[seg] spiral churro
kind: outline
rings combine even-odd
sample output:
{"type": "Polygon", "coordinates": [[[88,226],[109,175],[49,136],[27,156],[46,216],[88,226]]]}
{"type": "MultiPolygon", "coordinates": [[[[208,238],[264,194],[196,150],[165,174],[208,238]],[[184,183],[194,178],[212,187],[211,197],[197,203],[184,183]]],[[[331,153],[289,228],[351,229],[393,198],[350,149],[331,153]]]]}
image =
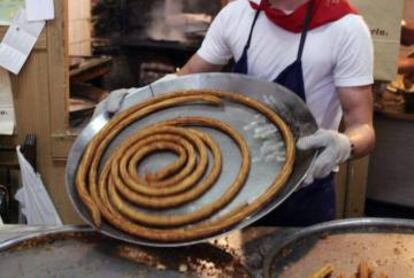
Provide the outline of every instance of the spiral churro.
{"type": "Polygon", "coordinates": [[[295,149],[294,138],[288,127],[274,111],[261,103],[243,95],[218,91],[201,90],[193,91],[177,92],[153,98],[128,109],[114,117],[89,143],[83,154],[76,176],[76,187],[79,197],[88,209],[95,225],[100,228],[103,219],[116,228],[131,235],[160,242],[179,242],[197,239],[212,235],[235,225],[258,210],[276,196],[291,174],[295,158],[295,149]],[[250,204],[245,204],[214,220],[203,221],[229,204],[242,189],[249,174],[251,159],[248,145],[244,139],[233,127],[216,119],[201,117],[181,117],[157,123],[140,130],[120,143],[103,165],[102,171],[98,170],[103,155],[116,136],[131,124],[159,111],[173,107],[198,103],[213,105],[220,105],[223,100],[243,105],[262,114],[279,129],[286,147],[286,159],[281,171],[267,191],[250,204]],[[215,201],[190,213],[182,215],[161,215],[154,213],[148,213],[136,208],[143,208],[155,211],[169,209],[187,204],[199,198],[214,185],[220,175],[222,164],[222,155],[219,147],[211,136],[193,127],[201,126],[218,130],[232,139],[239,148],[242,160],[238,175],[225,192],[215,201]],[[138,174],[137,169],[144,158],[159,151],[168,151],[176,154],[178,159],[155,173],[147,173],[144,177],[138,174]],[[213,166],[208,170],[209,163],[213,166]]]}

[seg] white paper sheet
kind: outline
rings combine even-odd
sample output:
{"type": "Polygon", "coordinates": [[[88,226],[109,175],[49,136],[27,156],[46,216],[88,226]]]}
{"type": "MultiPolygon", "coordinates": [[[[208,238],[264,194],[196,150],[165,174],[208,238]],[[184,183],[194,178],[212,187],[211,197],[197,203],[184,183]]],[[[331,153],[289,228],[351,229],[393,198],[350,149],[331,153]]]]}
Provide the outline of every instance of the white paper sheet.
{"type": "Polygon", "coordinates": [[[26,0],[26,4],[27,18],[28,21],[36,21],[49,20],[54,19],[54,4],[53,0],[26,0]]]}
{"type": "Polygon", "coordinates": [[[5,69],[0,68],[0,135],[13,135],[15,128],[15,115],[11,85],[9,73],[5,69]]]}
{"type": "Polygon", "coordinates": [[[27,224],[32,225],[62,225],[62,222],[56,209],[39,175],[34,170],[29,162],[25,158],[21,152],[20,145],[17,149],[17,155],[20,168],[22,183],[22,188],[18,190],[14,198],[19,201],[22,209],[22,213],[26,216],[27,224]]]}
{"type": "Polygon", "coordinates": [[[21,10],[15,17],[5,36],[0,44],[0,66],[1,66],[17,75],[23,66],[34,46],[45,24],[45,21],[29,22],[26,19],[25,10],[21,10]]]}

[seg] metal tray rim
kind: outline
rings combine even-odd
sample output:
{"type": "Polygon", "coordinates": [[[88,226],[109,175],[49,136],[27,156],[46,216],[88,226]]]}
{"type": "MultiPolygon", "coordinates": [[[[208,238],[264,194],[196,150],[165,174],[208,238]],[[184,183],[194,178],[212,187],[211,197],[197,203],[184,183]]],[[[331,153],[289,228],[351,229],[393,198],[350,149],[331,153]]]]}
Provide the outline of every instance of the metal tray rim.
{"type": "Polygon", "coordinates": [[[268,278],[272,278],[271,269],[272,263],[276,255],[282,251],[286,247],[304,238],[317,234],[330,231],[338,231],[348,229],[364,227],[377,228],[401,228],[412,229],[414,234],[414,220],[398,218],[349,218],[351,219],[340,220],[336,220],[315,225],[309,227],[304,229],[301,229],[286,238],[283,245],[277,247],[271,251],[265,257],[263,271],[263,277],[268,278]]]}
{"type": "MultiPolygon", "coordinates": [[[[145,245],[151,247],[181,247],[204,242],[220,236],[224,236],[239,228],[243,228],[250,225],[267,214],[289,198],[300,186],[306,178],[309,173],[309,167],[306,172],[299,180],[296,185],[291,188],[289,192],[278,201],[268,205],[263,209],[240,223],[219,234],[202,239],[194,240],[188,242],[170,243],[166,243],[144,240],[146,239],[137,238],[131,239],[123,237],[122,234],[118,235],[103,229],[96,229],[96,231],[105,235],[128,243],[145,245]]],[[[227,82],[244,80],[250,82],[261,84],[267,83],[271,86],[280,90],[284,93],[290,94],[289,96],[297,101],[299,106],[307,107],[302,100],[296,95],[285,88],[277,84],[264,81],[254,77],[231,73],[204,73],[200,74],[193,74],[179,78],[188,82],[193,81],[197,86],[203,79],[216,78],[228,78],[227,82]]],[[[68,174],[68,170],[71,166],[69,162],[66,167],[65,176],[65,185],[70,201],[81,219],[93,227],[93,225],[88,216],[83,213],[71,194],[70,189],[70,178],[68,174]]],[[[82,131],[74,143],[69,154],[68,162],[72,161],[76,154],[72,151],[82,144],[84,140],[83,135],[91,131],[86,129],[91,126],[89,124],[88,127],[82,131]]],[[[140,90],[154,90],[158,92],[163,90],[170,81],[164,81],[156,84],[147,86],[139,89],[140,90]]],[[[106,124],[107,119],[107,115],[99,115],[92,123],[93,127],[100,129],[100,125],[106,124]]],[[[317,125],[313,115],[308,111],[310,118],[311,124],[313,124],[316,132],[317,125]]],[[[312,157],[311,164],[313,163],[318,155],[319,151],[314,151],[312,157]]]]}
{"type": "Polygon", "coordinates": [[[25,241],[37,238],[63,233],[92,233],[97,231],[90,227],[86,225],[67,225],[62,227],[50,228],[44,231],[38,231],[28,234],[17,236],[6,240],[0,244],[0,252],[6,251],[8,249],[25,241]]]}

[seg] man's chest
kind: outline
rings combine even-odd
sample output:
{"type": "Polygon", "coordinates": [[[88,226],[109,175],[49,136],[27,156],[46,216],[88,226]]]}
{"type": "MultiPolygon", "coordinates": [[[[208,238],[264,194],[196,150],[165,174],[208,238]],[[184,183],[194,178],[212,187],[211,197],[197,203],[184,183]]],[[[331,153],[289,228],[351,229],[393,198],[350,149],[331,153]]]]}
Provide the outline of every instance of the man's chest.
{"type": "MultiPolygon", "coordinates": [[[[301,34],[295,34],[284,30],[270,23],[263,15],[257,22],[252,34],[252,41],[248,53],[249,73],[258,76],[268,79],[273,79],[288,66],[296,60],[298,56],[301,34]]],[[[306,39],[302,57],[304,76],[310,73],[318,75],[322,78],[332,73],[334,67],[336,62],[336,38],[331,36],[331,32],[326,28],[322,27],[308,33],[306,39]]],[[[235,29],[229,41],[229,45],[233,55],[236,60],[240,58],[248,38],[249,33],[242,30],[249,30],[252,19],[247,19],[240,23],[239,28],[235,29]]]]}

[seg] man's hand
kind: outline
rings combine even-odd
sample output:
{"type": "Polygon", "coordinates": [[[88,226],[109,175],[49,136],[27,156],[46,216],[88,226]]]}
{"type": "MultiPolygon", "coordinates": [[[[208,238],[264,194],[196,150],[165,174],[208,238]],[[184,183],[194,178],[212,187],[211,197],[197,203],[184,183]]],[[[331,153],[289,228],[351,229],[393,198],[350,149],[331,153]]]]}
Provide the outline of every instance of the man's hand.
{"type": "Polygon", "coordinates": [[[352,145],[351,141],[346,135],[330,130],[326,130],[320,129],[314,134],[300,139],[297,144],[297,147],[302,150],[321,149],[321,153],[317,158],[315,162],[310,168],[307,176],[304,182],[307,185],[312,184],[315,179],[321,179],[326,177],[334,171],[338,166],[340,164],[346,161],[351,157],[352,145]]]}
{"type": "Polygon", "coordinates": [[[102,114],[107,113],[111,116],[115,114],[119,111],[126,96],[127,96],[131,89],[117,89],[119,90],[112,91],[107,98],[106,98],[98,104],[93,114],[92,119],[102,114]]]}
{"type": "Polygon", "coordinates": [[[373,98],[371,86],[361,86],[357,87],[339,87],[337,89],[344,115],[343,120],[345,127],[344,135],[334,131],[320,130],[313,135],[303,138],[298,141],[298,148],[306,150],[311,149],[321,149],[322,151],[310,170],[309,175],[304,183],[308,184],[319,178],[323,178],[329,175],[340,163],[344,162],[350,158],[352,148],[352,158],[360,158],[367,155],[373,150],[375,143],[375,132],[373,126],[373,98]]]}
{"type": "MultiPolygon", "coordinates": [[[[135,92],[141,88],[131,88],[129,89],[119,89],[111,92],[108,97],[99,103],[96,108],[92,117],[92,119],[104,113],[108,113],[111,118],[114,115],[119,112],[122,107],[124,100],[127,95],[135,92]]],[[[178,77],[176,74],[168,74],[160,79],[151,84],[154,84],[160,82],[172,80],[178,77]]]]}

